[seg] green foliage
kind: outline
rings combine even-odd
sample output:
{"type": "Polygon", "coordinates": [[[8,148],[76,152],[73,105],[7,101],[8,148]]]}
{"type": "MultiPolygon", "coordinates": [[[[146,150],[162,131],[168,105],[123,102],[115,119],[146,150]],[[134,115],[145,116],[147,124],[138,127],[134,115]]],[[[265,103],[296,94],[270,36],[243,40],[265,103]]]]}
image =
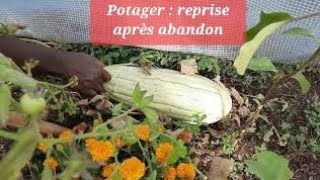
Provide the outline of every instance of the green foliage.
{"type": "Polygon", "coordinates": [[[277,68],[275,66],[271,61],[269,58],[263,57],[265,58],[253,58],[250,62],[248,66],[248,69],[258,72],[262,71],[273,72],[277,72],[277,68]]]}
{"type": "Polygon", "coordinates": [[[320,45],[320,39],[316,38],[313,34],[313,33],[306,29],[298,27],[293,28],[289,29],[284,32],[283,33],[283,34],[288,35],[295,36],[299,36],[306,37],[310,38],[314,40],[320,45]]]}
{"type": "Polygon", "coordinates": [[[300,85],[302,94],[307,94],[309,91],[311,87],[311,84],[310,83],[302,73],[297,73],[299,74],[294,75],[292,78],[296,80],[299,84],[300,85]]]}
{"type": "Polygon", "coordinates": [[[220,74],[220,69],[218,61],[218,59],[214,57],[204,57],[200,59],[198,63],[198,70],[202,71],[213,72],[211,71],[218,73],[216,74],[220,74]]]}
{"type": "MultiPolygon", "coordinates": [[[[320,102],[313,102],[305,111],[305,115],[308,122],[308,126],[315,132],[317,138],[318,137],[320,136],[320,102]]],[[[318,142],[317,144],[319,144],[318,142]]]]}
{"type": "Polygon", "coordinates": [[[142,91],[139,85],[140,84],[137,84],[134,90],[132,95],[133,99],[133,101],[135,105],[136,106],[141,108],[146,107],[152,102],[153,96],[145,97],[146,91],[142,91]]]}
{"type": "Polygon", "coordinates": [[[0,84],[0,116],[0,122],[3,126],[5,124],[7,120],[9,115],[11,99],[11,95],[10,88],[5,84],[1,84],[1,81],[0,84]]]}
{"type": "Polygon", "coordinates": [[[167,162],[169,166],[170,165],[176,163],[181,159],[183,159],[187,157],[187,148],[181,140],[178,140],[174,137],[166,135],[160,135],[159,139],[159,143],[163,143],[167,142],[173,145],[174,146],[174,150],[171,153],[167,162]]]}
{"type": "Polygon", "coordinates": [[[260,22],[255,26],[249,30],[247,32],[247,41],[251,41],[260,31],[269,25],[277,22],[290,20],[293,18],[288,13],[282,12],[277,12],[269,13],[261,12],[260,17],[260,22]]]}
{"type": "Polygon", "coordinates": [[[1,172],[0,175],[0,179],[13,180],[17,179],[20,175],[20,171],[19,170],[23,168],[26,165],[33,155],[34,150],[36,149],[37,141],[39,138],[37,134],[33,132],[27,131],[20,134],[19,135],[19,139],[0,163],[1,172]]]}
{"type": "Polygon", "coordinates": [[[293,176],[293,172],[289,169],[288,164],[289,166],[289,161],[283,157],[276,154],[270,151],[264,151],[256,154],[255,155],[255,160],[249,160],[245,161],[246,164],[250,173],[254,174],[262,180],[290,180],[293,176]]]}
{"type": "Polygon", "coordinates": [[[287,20],[283,20],[285,21],[281,21],[273,23],[267,26],[257,33],[257,35],[250,41],[244,44],[240,49],[239,56],[235,59],[234,66],[239,74],[242,75],[244,74],[251,60],[256,52],[260,46],[266,39],[269,36],[274,32],[290,21],[287,20]]]}

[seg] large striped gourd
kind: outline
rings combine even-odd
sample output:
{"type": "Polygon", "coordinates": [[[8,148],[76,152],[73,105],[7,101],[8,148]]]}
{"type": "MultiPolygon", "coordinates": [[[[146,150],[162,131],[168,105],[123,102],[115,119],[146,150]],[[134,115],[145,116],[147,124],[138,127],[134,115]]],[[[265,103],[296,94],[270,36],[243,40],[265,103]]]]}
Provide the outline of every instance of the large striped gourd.
{"type": "Polygon", "coordinates": [[[195,119],[195,115],[207,115],[203,122],[205,124],[210,124],[218,121],[227,115],[231,111],[232,105],[232,101],[228,90],[213,81],[201,76],[196,75],[194,76],[183,75],[176,71],[164,69],[159,69],[155,68],[150,71],[151,75],[146,74],[141,67],[138,67],[132,64],[126,64],[122,65],[116,65],[105,67],[112,76],[112,81],[105,83],[104,87],[106,91],[112,99],[129,103],[132,103],[132,93],[138,82],[142,90],[146,90],[148,95],[154,95],[152,106],[151,107],[157,110],[165,113],[173,117],[190,121],[192,123],[195,119]]]}

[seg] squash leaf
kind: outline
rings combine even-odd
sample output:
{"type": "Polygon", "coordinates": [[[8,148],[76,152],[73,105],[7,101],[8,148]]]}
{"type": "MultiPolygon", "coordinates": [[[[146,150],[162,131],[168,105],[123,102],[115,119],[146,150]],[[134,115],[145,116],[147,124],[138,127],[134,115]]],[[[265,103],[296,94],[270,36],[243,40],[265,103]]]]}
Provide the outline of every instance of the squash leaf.
{"type": "Polygon", "coordinates": [[[244,75],[245,72],[250,62],[250,61],[258,49],[260,45],[264,42],[266,38],[274,32],[285,24],[289,22],[287,21],[281,21],[279,22],[273,23],[269,25],[263,29],[257,34],[253,40],[246,43],[240,48],[240,51],[238,56],[235,60],[234,65],[239,75],[244,75]]]}
{"type": "Polygon", "coordinates": [[[264,57],[262,58],[253,58],[250,62],[248,66],[248,69],[259,72],[263,71],[272,72],[277,72],[277,69],[269,58],[264,57]]]}
{"type": "Polygon", "coordinates": [[[294,18],[288,14],[289,13],[281,12],[266,13],[262,11],[260,15],[260,22],[255,26],[247,31],[247,41],[251,41],[262,29],[271,24],[277,22],[281,21],[290,20],[294,18]]]}
{"type": "Polygon", "coordinates": [[[0,83],[0,115],[0,122],[3,126],[5,124],[8,118],[10,110],[10,106],[11,96],[10,88],[5,84],[2,84],[0,83]]]}
{"type": "Polygon", "coordinates": [[[256,175],[258,177],[262,180],[288,180],[292,178],[293,174],[291,170],[289,169],[288,164],[289,166],[289,161],[283,157],[269,151],[262,151],[264,152],[260,152],[255,155],[256,159],[257,160],[249,160],[245,161],[245,163],[248,167],[249,172],[256,175]]]}
{"type": "Polygon", "coordinates": [[[267,14],[263,12],[262,11],[260,23],[255,27],[248,31],[247,35],[248,37],[249,42],[245,43],[240,49],[238,57],[235,59],[234,66],[239,74],[242,75],[244,74],[250,62],[250,61],[260,46],[266,39],[267,37],[280,28],[289,22],[293,19],[289,14],[280,12],[267,14]]]}
{"type": "Polygon", "coordinates": [[[299,73],[294,76],[292,78],[296,80],[299,84],[300,85],[302,94],[307,94],[309,91],[311,87],[311,84],[302,73],[299,73]]]}

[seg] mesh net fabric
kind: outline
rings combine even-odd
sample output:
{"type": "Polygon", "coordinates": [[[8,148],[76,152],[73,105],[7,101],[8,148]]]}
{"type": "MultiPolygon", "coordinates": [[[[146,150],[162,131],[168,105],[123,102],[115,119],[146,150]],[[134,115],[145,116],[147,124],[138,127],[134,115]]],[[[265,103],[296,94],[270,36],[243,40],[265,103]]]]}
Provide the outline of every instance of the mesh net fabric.
{"type": "MultiPolygon", "coordinates": [[[[35,0],[26,2],[25,0],[0,0],[0,22],[5,23],[18,23],[26,26],[26,29],[17,34],[21,36],[51,41],[66,43],[86,43],[90,41],[89,33],[90,19],[90,0],[35,0]]],[[[316,50],[317,44],[304,37],[288,37],[281,34],[282,31],[291,27],[300,27],[307,28],[317,36],[315,37],[320,37],[320,17],[314,17],[305,20],[290,24],[278,31],[268,38],[258,52],[258,56],[266,56],[271,58],[277,62],[288,63],[292,64],[306,59],[316,50]]],[[[262,0],[247,0],[247,23],[248,29],[259,22],[259,16],[262,11],[266,12],[285,11],[296,17],[312,13],[320,10],[320,0],[272,0],[268,1],[262,0]]],[[[238,53],[239,47],[231,46],[149,46],[149,48],[172,51],[194,53],[198,53],[210,55],[225,59],[234,59],[238,53]]]]}

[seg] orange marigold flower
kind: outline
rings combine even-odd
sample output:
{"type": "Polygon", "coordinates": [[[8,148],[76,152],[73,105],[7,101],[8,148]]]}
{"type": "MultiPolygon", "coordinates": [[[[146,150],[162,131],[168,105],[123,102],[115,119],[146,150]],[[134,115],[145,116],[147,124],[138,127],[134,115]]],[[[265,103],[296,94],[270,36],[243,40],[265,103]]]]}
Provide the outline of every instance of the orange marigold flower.
{"type": "Polygon", "coordinates": [[[55,170],[57,168],[58,164],[57,160],[55,158],[51,157],[47,158],[49,159],[46,159],[44,163],[46,163],[47,166],[48,164],[48,166],[51,170],[55,170]]]}
{"type": "Polygon", "coordinates": [[[72,131],[68,130],[64,131],[59,135],[59,138],[63,138],[67,140],[66,142],[67,144],[71,144],[72,143],[72,139],[71,139],[73,136],[74,135],[72,131]]]}
{"type": "Polygon", "coordinates": [[[103,140],[98,140],[94,138],[90,138],[86,140],[86,147],[92,158],[95,161],[102,163],[110,158],[114,153],[114,147],[111,142],[103,140]]]}
{"type": "Polygon", "coordinates": [[[177,173],[175,168],[171,167],[166,170],[164,180],[175,180],[177,173]]]}
{"type": "Polygon", "coordinates": [[[145,124],[141,125],[137,125],[135,128],[135,132],[136,134],[139,138],[140,139],[146,141],[148,141],[150,136],[150,129],[149,125],[145,124]]]}
{"type": "Polygon", "coordinates": [[[120,172],[124,180],[138,180],[142,178],[144,176],[145,172],[145,164],[139,160],[139,159],[135,157],[131,157],[131,158],[124,161],[122,163],[120,167],[120,172]]]}
{"type": "Polygon", "coordinates": [[[114,137],[112,140],[113,145],[119,148],[122,148],[125,144],[123,140],[120,136],[116,136],[118,137],[114,137]]]}
{"type": "Polygon", "coordinates": [[[178,138],[182,140],[183,142],[188,143],[191,141],[192,137],[192,133],[191,133],[187,131],[182,131],[184,132],[179,133],[178,138]]]}
{"type": "Polygon", "coordinates": [[[48,148],[45,143],[39,142],[37,148],[38,149],[42,152],[45,153],[47,152],[48,148]]]}
{"type": "Polygon", "coordinates": [[[156,150],[156,158],[158,162],[165,163],[168,159],[170,155],[174,148],[172,144],[168,143],[164,143],[160,144],[158,148],[156,150]]]}
{"type": "Polygon", "coordinates": [[[195,178],[196,174],[194,165],[192,164],[180,163],[182,164],[179,164],[176,170],[177,172],[178,177],[179,177],[184,180],[193,180],[195,178]]]}
{"type": "Polygon", "coordinates": [[[116,163],[111,163],[113,164],[110,164],[104,167],[102,172],[102,176],[108,178],[106,177],[111,177],[111,176],[116,169],[116,165],[117,167],[116,163]]]}

